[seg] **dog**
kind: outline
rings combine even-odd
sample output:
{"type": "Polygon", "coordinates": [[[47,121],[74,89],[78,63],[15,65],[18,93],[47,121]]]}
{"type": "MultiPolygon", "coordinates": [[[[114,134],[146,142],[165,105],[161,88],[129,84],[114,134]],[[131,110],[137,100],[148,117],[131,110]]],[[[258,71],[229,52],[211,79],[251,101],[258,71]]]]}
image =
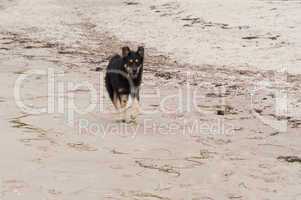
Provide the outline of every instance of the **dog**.
{"type": "MultiPolygon", "coordinates": [[[[111,100],[115,108],[120,112],[123,110],[125,111],[125,115],[124,119],[120,119],[124,122],[126,121],[126,110],[128,106],[129,97],[131,97],[132,102],[132,106],[138,106],[139,111],[140,92],[140,88],[142,81],[143,72],[144,54],[144,47],[138,47],[137,51],[132,51],[128,46],[122,47],[122,55],[117,54],[111,58],[107,67],[105,78],[105,86],[111,100]]],[[[131,116],[131,118],[135,118],[135,116],[131,116]]]]}

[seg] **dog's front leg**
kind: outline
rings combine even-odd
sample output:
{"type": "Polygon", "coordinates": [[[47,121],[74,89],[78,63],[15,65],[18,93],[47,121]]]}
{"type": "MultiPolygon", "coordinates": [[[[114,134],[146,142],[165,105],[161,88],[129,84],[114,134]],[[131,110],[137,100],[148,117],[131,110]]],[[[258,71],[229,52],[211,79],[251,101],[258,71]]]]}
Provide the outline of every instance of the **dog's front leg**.
{"type": "Polygon", "coordinates": [[[128,101],[129,95],[127,94],[124,94],[120,95],[121,113],[122,116],[121,117],[123,122],[127,122],[128,116],[127,117],[128,107],[128,101]]]}
{"type": "Polygon", "coordinates": [[[140,102],[139,91],[139,87],[134,89],[136,90],[135,91],[133,95],[131,96],[132,100],[132,107],[131,105],[132,109],[131,116],[132,119],[136,119],[140,112],[140,107],[139,100],[140,102]]]}
{"type": "Polygon", "coordinates": [[[137,97],[134,97],[132,105],[133,113],[134,116],[137,116],[140,112],[140,105],[138,100],[137,97]]]}
{"type": "Polygon", "coordinates": [[[116,109],[118,113],[118,120],[116,121],[123,121],[125,120],[123,115],[122,112],[122,105],[123,105],[121,101],[122,98],[121,97],[116,91],[114,91],[113,96],[113,102],[114,106],[116,109]]]}

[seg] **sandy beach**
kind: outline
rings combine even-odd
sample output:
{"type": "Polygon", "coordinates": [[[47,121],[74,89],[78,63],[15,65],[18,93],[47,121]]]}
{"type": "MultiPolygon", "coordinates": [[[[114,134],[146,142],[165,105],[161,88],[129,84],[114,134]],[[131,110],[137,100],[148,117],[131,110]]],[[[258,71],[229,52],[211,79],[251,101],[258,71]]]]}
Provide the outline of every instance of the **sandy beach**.
{"type": "Polygon", "coordinates": [[[0,166],[0,200],[29,199],[59,199],[182,200],[216,200],[227,199],[250,200],[301,200],[301,90],[301,2],[293,1],[183,0],[128,1],[114,0],[62,0],[0,0],[0,155],[2,159],[0,166]],[[140,45],[144,45],[146,54],[141,99],[141,112],[136,121],[131,123],[121,123],[116,120],[117,116],[104,88],[103,78],[109,58],[125,45],[135,49],[140,45]]]}

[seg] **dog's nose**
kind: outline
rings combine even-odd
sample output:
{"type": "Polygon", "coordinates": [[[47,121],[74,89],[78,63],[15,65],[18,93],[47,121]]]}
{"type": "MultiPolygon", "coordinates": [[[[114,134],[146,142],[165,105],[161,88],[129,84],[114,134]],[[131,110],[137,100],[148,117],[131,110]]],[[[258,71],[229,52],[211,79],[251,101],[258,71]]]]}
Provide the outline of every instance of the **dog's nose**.
{"type": "Polygon", "coordinates": [[[133,74],[136,74],[137,73],[137,69],[133,69],[133,74]]]}

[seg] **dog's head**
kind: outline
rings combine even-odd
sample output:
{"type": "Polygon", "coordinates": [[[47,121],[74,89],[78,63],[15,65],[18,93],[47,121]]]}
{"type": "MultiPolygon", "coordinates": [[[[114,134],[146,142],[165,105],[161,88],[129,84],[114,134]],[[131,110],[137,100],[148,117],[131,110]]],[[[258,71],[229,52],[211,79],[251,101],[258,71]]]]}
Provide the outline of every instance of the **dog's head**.
{"type": "Polygon", "coordinates": [[[142,47],[138,47],[137,51],[131,51],[129,47],[123,47],[122,50],[122,56],[124,61],[124,65],[125,69],[131,78],[134,79],[138,77],[143,67],[144,55],[144,48],[142,47]]]}

